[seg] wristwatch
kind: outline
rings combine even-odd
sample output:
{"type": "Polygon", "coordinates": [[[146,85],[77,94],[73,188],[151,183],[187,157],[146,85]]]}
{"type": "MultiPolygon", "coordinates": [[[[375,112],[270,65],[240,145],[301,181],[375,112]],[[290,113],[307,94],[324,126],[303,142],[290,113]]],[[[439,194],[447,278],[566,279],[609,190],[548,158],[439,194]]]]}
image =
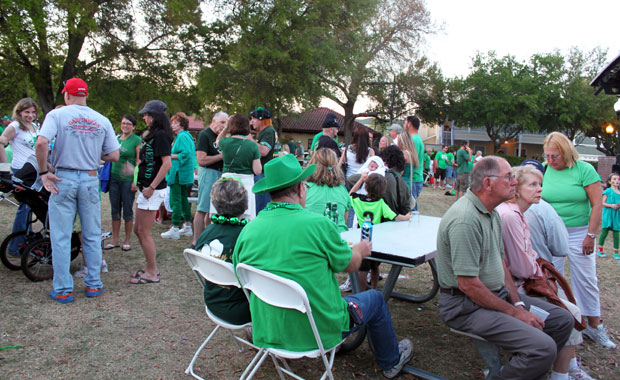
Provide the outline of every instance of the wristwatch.
{"type": "Polygon", "coordinates": [[[525,308],[526,305],[525,304],[523,301],[519,301],[515,303],[514,304],[515,307],[522,306],[525,308]]]}
{"type": "Polygon", "coordinates": [[[597,238],[595,237],[597,236],[593,233],[589,233],[588,231],[587,236],[593,239],[597,238]]]}

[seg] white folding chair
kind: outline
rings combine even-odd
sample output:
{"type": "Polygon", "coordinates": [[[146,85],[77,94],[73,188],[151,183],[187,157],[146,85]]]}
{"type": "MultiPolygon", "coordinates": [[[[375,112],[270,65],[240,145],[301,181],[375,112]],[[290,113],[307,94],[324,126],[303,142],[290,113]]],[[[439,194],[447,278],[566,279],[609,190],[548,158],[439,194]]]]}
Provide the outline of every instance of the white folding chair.
{"type": "MultiPolygon", "coordinates": [[[[184,257],[204,289],[206,281],[224,286],[231,286],[240,287],[235,274],[232,264],[221,259],[215,258],[192,249],[184,249],[184,257]]],[[[251,327],[251,322],[241,325],[231,324],[217,317],[205,306],[206,315],[217,325],[198,349],[185,372],[197,379],[203,379],[194,373],[193,367],[200,353],[210,340],[221,327],[228,331],[239,349],[239,353],[243,351],[243,347],[238,343],[241,342],[253,348],[257,349],[261,354],[261,350],[246,340],[233,334],[232,330],[241,330],[247,327],[251,327]]],[[[258,357],[258,353],[241,376],[241,380],[252,367],[258,357]]]]}
{"type": "Polygon", "coordinates": [[[273,306],[281,308],[294,309],[302,313],[306,314],[313,332],[318,348],[310,351],[299,352],[273,348],[264,348],[260,358],[250,374],[250,379],[261,365],[269,353],[281,379],[284,379],[283,372],[299,380],[303,380],[303,378],[293,373],[287,363],[285,359],[298,359],[303,357],[316,358],[321,357],[326,369],[320,380],[327,378],[333,380],[332,370],[336,349],[342,342],[326,350],[323,346],[312,313],[309,301],[305,291],[298,283],[292,280],[286,279],[263,270],[258,269],[246,264],[241,263],[236,266],[236,270],[239,281],[246,294],[248,290],[264,302],[273,306]],[[282,360],[284,367],[279,365],[278,359],[282,360]],[[331,354],[328,360],[327,353],[331,354]]]}

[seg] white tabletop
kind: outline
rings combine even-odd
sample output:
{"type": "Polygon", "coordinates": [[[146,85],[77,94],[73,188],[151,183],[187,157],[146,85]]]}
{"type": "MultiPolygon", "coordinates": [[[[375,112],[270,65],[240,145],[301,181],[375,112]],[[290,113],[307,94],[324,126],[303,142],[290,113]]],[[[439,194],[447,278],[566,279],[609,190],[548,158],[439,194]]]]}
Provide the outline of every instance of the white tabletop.
{"type": "MultiPolygon", "coordinates": [[[[390,262],[401,265],[417,265],[432,258],[436,255],[436,244],[438,228],[441,218],[421,215],[417,216],[413,215],[410,221],[395,221],[378,224],[373,226],[372,241],[372,258],[376,259],[383,262],[390,262]]],[[[360,241],[361,233],[361,229],[352,229],[341,233],[341,237],[345,240],[354,244],[360,241]]]]}

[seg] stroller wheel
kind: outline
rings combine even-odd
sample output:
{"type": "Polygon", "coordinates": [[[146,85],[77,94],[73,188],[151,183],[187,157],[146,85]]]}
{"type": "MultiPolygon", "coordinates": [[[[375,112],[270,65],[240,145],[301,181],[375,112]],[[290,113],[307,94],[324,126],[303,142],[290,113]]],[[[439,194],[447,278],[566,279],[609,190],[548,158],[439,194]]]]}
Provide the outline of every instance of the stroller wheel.
{"type": "Polygon", "coordinates": [[[24,250],[24,252],[21,258],[21,268],[24,274],[32,281],[41,281],[53,278],[52,251],[51,242],[49,238],[40,238],[30,243],[24,250]]]}
{"type": "Polygon", "coordinates": [[[18,231],[8,235],[3,241],[0,247],[0,258],[2,262],[5,266],[11,270],[21,270],[21,257],[25,248],[27,244],[26,235],[26,231],[18,231]],[[9,253],[9,248],[14,249],[16,248],[17,250],[9,253]],[[17,247],[10,247],[16,243],[17,247]]]}

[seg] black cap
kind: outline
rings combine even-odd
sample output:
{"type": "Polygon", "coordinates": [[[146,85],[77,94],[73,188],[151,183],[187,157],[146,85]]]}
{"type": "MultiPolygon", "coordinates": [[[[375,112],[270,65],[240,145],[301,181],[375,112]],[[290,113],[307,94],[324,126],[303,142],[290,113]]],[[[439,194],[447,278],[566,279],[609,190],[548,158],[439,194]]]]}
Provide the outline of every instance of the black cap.
{"type": "Polygon", "coordinates": [[[151,100],[146,103],[143,109],[139,111],[139,114],[152,113],[165,113],[167,109],[167,105],[163,102],[159,100],[151,100]]]}
{"type": "Polygon", "coordinates": [[[340,128],[341,126],[338,122],[338,120],[337,115],[333,113],[328,113],[322,125],[322,128],[332,128],[330,127],[340,128]]]}
{"type": "Polygon", "coordinates": [[[522,162],[520,166],[531,165],[532,165],[538,169],[543,175],[544,173],[544,168],[542,164],[538,161],[534,159],[526,159],[526,160],[522,162]]]}

